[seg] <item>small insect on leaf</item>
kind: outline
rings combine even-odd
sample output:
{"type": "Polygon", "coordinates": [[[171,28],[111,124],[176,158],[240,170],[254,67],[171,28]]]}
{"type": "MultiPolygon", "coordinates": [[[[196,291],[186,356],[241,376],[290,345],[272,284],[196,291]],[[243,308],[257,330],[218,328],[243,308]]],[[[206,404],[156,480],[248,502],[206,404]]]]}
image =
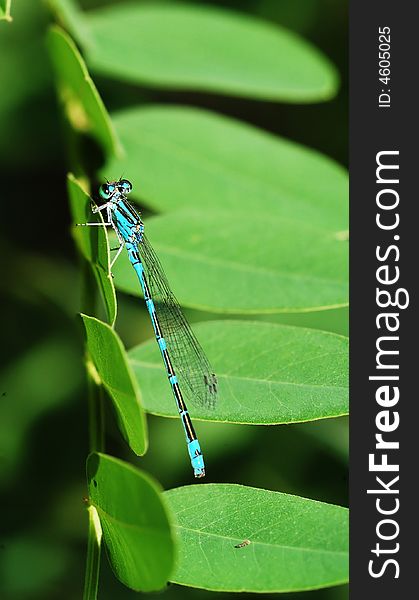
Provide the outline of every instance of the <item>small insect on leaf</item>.
{"type": "Polygon", "coordinates": [[[240,543],[235,545],[234,548],[242,548],[251,544],[251,541],[247,539],[245,539],[240,543]]]}

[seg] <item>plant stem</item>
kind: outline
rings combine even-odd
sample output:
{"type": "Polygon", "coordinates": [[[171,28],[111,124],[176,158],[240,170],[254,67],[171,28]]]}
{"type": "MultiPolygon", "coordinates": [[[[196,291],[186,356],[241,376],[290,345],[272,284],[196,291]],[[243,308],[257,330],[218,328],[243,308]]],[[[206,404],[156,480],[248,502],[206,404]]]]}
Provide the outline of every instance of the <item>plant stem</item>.
{"type": "MultiPolygon", "coordinates": [[[[103,391],[100,378],[89,356],[87,356],[85,362],[87,379],[88,407],[89,452],[104,452],[104,422],[103,399],[103,391]]],[[[88,509],[89,521],[86,564],[84,587],[83,600],[97,600],[100,565],[102,532],[99,518],[95,507],[89,504],[88,509]]],[[[95,290],[89,265],[83,264],[83,296],[82,301],[84,309],[88,308],[88,314],[95,314],[95,290]]]]}
{"type": "Polygon", "coordinates": [[[83,600],[96,600],[97,598],[99,576],[101,547],[101,541],[102,533],[99,520],[96,509],[92,506],[88,506],[89,520],[89,524],[88,541],[86,567],[84,592],[83,595],[83,600]]]}

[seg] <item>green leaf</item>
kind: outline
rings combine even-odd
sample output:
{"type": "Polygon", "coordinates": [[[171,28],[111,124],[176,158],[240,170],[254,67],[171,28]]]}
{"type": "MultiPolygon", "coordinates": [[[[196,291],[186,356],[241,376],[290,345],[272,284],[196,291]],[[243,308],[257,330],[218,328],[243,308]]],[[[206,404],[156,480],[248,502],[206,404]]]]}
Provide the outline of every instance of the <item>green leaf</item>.
{"type": "Polygon", "coordinates": [[[165,106],[128,109],[113,116],[115,126],[127,152],[126,157],[120,160],[110,160],[101,172],[104,177],[117,179],[122,171],[133,183],[133,195],[144,200],[147,205],[159,211],[166,211],[186,207],[196,207],[206,211],[222,208],[240,212],[250,220],[257,213],[291,218],[304,224],[309,223],[336,233],[348,230],[348,181],[346,171],[335,162],[315,151],[240,122],[205,110],[178,106],[165,106]]]}
{"type": "Polygon", "coordinates": [[[11,22],[12,18],[10,13],[11,7],[11,0],[0,0],[0,20],[5,20],[11,22]]]}
{"type": "Polygon", "coordinates": [[[146,422],[145,416],[140,401],[140,395],[136,381],[128,362],[123,344],[113,329],[108,325],[92,317],[81,315],[86,331],[88,352],[96,370],[96,375],[112,399],[116,412],[120,430],[132,450],[138,455],[142,455],[146,452],[148,444],[146,422]]]}
{"type": "Polygon", "coordinates": [[[80,43],[83,47],[87,47],[92,41],[88,25],[80,8],[74,0],[46,0],[47,3],[51,11],[55,16],[61,25],[68,30],[72,37],[80,43]]]}
{"type": "MultiPolygon", "coordinates": [[[[209,321],[193,327],[206,352],[218,379],[218,396],[216,408],[188,407],[195,418],[207,420],[254,424],[276,424],[307,421],[323,418],[340,416],[348,413],[348,339],[335,334],[301,328],[247,321],[209,321]]],[[[177,411],[170,392],[157,346],[153,339],[129,351],[129,360],[140,385],[146,410],[152,413],[165,416],[177,416],[177,411]]]]}
{"type": "MultiPolygon", "coordinates": [[[[190,208],[177,212],[149,219],[145,224],[147,234],[163,265],[176,295],[182,305],[214,312],[246,314],[302,311],[347,305],[348,283],[347,242],[309,222],[302,223],[257,211],[251,214],[211,210],[207,213],[190,208]]],[[[141,289],[129,261],[125,258],[117,261],[114,270],[116,288],[140,296],[141,289]]]]}
{"type": "MultiPolygon", "coordinates": [[[[105,227],[80,227],[74,226],[73,235],[79,250],[86,260],[90,263],[107,312],[108,318],[111,325],[115,322],[117,311],[117,300],[112,276],[110,270],[110,249],[105,227]]],[[[82,224],[99,220],[103,222],[103,217],[101,212],[94,218],[91,207],[91,198],[83,188],[81,183],[71,174],[67,175],[67,185],[70,202],[70,207],[74,224],[82,224]]]]}
{"type": "Polygon", "coordinates": [[[217,591],[242,592],[290,592],[314,589],[341,584],[348,580],[348,510],[341,507],[272,491],[231,484],[207,484],[181,487],[167,491],[164,495],[177,519],[177,531],[179,538],[179,556],[176,569],[171,578],[174,583],[217,591]],[[240,548],[234,547],[247,539],[251,543],[240,548]]]}
{"type": "Polygon", "coordinates": [[[103,148],[106,155],[118,156],[122,154],[122,150],[108,113],[90,76],[82,57],[73,41],[66,32],[56,26],[49,28],[47,36],[47,44],[57,80],[57,87],[65,114],[73,129],[79,132],[91,134],[103,148]]]}
{"type": "Polygon", "coordinates": [[[88,21],[95,44],[88,52],[88,61],[97,72],[131,82],[166,88],[201,90],[254,98],[295,102],[323,101],[333,96],[337,88],[337,74],[330,62],[314,47],[295,34],[277,26],[240,13],[202,5],[196,6],[177,4],[128,3],[109,7],[90,13],[88,21]]]}
{"type": "Polygon", "coordinates": [[[100,453],[90,455],[87,461],[87,472],[90,501],[98,511],[110,562],[117,577],[126,585],[134,590],[146,592],[159,590],[165,587],[173,567],[174,549],[166,506],[159,486],[151,477],[128,464],[109,456],[100,453]]]}

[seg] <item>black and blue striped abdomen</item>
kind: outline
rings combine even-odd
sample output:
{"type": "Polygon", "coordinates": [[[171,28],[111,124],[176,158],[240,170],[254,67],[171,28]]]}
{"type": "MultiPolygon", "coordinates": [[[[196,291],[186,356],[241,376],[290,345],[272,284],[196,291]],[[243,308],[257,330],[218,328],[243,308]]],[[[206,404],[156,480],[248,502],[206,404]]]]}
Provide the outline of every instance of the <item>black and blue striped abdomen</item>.
{"type": "Polygon", "coordinates": [[[138,250],[136,243],[131,242],[127,242],[126,246],[130,260],[136,272],[141,285],[147,309],[149,313],[158,345],[162,356],[168,378],[182,422],[186,438],[188,450],[195,476],[200,477],[205,476],[205,468],[202,453],[185,403],[183,399],[180,387],[170,356],[170,352],[162,332],[159,320],[153,300],[150,295],[150,291],[143,265],[138,250]]]}

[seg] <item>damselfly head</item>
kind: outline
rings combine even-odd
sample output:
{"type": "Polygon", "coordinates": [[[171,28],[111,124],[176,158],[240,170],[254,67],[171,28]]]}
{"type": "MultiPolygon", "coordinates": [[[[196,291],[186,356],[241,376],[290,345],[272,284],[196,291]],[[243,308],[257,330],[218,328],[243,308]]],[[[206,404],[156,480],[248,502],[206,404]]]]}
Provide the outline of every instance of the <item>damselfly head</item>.
{"type": "Polygon", "coordinates": [[[125,195],[130,193],[132,189],[132,185],[130,181],[121,178],[120,180],[111,182],[108,181],[100,186],[99,190],[99,194],[103,199],[108,200],[116,193],[114,192],[119,192],[118,196],[120,194],[125,195]]]}

